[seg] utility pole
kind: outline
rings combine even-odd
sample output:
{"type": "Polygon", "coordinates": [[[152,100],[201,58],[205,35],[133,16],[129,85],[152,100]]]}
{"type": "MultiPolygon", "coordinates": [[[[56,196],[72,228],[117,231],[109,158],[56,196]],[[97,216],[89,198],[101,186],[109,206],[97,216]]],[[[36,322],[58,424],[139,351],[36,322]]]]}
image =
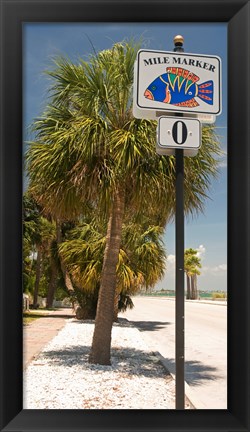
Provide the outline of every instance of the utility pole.
{"type": "MultiPolygon", "coordinates": [[[[185,343],[185,329],[184,325],[185,321],[185,313],[184,309],[185,305],[184,280],[184,156],[183,149],[175,149],[176,169],[176,201],[175,224],[176,265],[175,293],[176,297],[175,308],[175,350],[176,372],[176,409],[182,410],[185,409],[185,373],[184,369],[185,363],[184,349],[185,343]]],[[[182,36],[178,35],[174,37],[175,52],[184,52],[183,45],[184,40],[182,36]]]]}

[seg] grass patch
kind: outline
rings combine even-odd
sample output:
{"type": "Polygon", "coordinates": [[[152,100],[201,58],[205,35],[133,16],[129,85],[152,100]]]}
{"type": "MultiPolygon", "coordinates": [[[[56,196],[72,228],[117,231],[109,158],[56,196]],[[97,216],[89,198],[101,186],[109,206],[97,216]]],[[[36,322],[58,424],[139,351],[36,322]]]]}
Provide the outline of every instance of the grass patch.
{"type": "Polygon", "coordinates": [[[34,320],[48,316],[48,313],[41,313],[33,311],[31,312],[27,312],[23,313],[23,324],[26,325],[27,325],[33,322],[34,320]]]}

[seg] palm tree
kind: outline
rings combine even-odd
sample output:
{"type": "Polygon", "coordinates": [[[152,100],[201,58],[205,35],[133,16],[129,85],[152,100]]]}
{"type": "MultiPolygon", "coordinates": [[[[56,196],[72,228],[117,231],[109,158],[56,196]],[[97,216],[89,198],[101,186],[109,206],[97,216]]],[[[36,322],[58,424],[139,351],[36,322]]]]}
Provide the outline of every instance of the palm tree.
{"type": "Polygon", "coordinates": [[[36,267],[36,276],[34,289],[33,300],[33,304],[36,308],[39,290],[39,285],[42,272],[42,263],[44,255],[48,255],[50,246],[54,238],[55,234],[55,226],[49,221],[45,217],[41,216],[39,220],[36,245],[37,250],[36,267]]]}
{"type": "Polygon", "coordinates": [[[48,286],[46,302],[46,308],[52,308],[55,293],[57,285],[57,281],[59,274],[58,256],[57,245],[56,239],[53,239],[50,246],[50,273],[48,286]]]}
{"type": "Polygon", "coordinates": [[[34,199],[26,192],[23,197],[23,252],[23,280],[24,290],[28,291],[33,293],[35,276],[33,273],[33,258],[35,251],[35,246],[38,240],[38,227],[40,215],[40,211],[38,206],[34,199]]]}
{"type": "Polygon", "coordinates": [[[114,319],[117,321],[118,311],[122,304],[125,311],[127,300],[130,306],[133,306],[129,299],[131,295],[135,294],[143,288],[147,290],[152,287],[162,278],[164,274],[166,255],[162,239],[163,233],[163,228],[158,225],[153,225],[153,221],[152,214],[150,218],[143,216],[143,211],[139,222],[135,220],[130,220],[123,224],[121,247],[117,271],[117,286],[115,294],[114,319]]]}
{"type": "MultiPolygon", "coordinates": [[[[114,308],[114,320],[117,319],[118,311],[122,305],[124,311],[126,306],[132,306],[132,302],[128,299],[142,287],[148,288],[153,285],[163,276],[165,259],[166,258],[162,240],[163,228],[156,226],[149,226],[149,221],[145,219],[144,221],[140,223],[133,221],[123,225],[121,245],[119,253],[119,259],[116,268],[117,279],[116,286],[114,308]]],[[[91,314],[93,310],[93,305],[91,301],[92,296],[94,304],[96,300],[96,293],[100,288],[100,282],[105,246],[105,228],[104,224],[93,219],[88,223],[84,223],[71,231],[68,239],[60,245],[59,250],[66,264],[77,290],[82,290],[85,306],[90,306],[91,314]],[[85,303],[88,298],[88,304],[85,303]]]]}
{"type": "MultiPolygon", "coordinates": [[[[81,61],[77,66],[65,59],[58,59],[55,70],[49,73],[54,81],[51,103],[43,117],[35,122],[36,140],[30,147],[28,153],[28,170],[34,194],[39,187],[39,198],[45,207],[56,214],[58,219],[72,218],[80,215],[86,202],[90,201],[108,222],[95,327],[90,358],[92,363],[110,364],[111,335],[115,294],[117,284],[116,271],[121,243],[122,227],[127,214],[140,214],[142,208],[150,213],[157,213],[162,226],[174,215],[175,203],[174,185],[175,179],[175,166],[173,157],[166,158],[157,156],[155,150],[156,122],[134,119],[132,115],[132,99],[133,69],[138,47],[132,43],[117,43],[109,50],[103,51],[91,57],[89,61],[81,61]]],[[[204,132],[209,139],[207,146],[202,147],[198,156],[185,161],[185,210],[192,213],[201,210],[210,184],[210,178],[216,174],[216,157],[219,152],[219,145],[213,129],[208,127],[204,132]]]]}
{"type": "Polygon", "coordinates": [[[186,273],[187,283],[187,299],[197,299],[198,297],[197,284],[197,275],[200,275],[201,261],[199,257],[197,255],[197,250],[190,248],[185,250],[184,257],[184,268],[186,273]]]}
{"type": "Polygon", "coordinates": [[[42,265],[43,255],[47,255],[52,241],[55,235],[55,225],[42,215],[42,209],[35,200],[32,196],[28,190],[24,195],[23,202],[23,228],[24,248],[27,243],[28,239],[31,247],[33,249],[33,253],[36,252],[36,264],[35,279],[33,297],[33,304],[36,308],[39,290],[39,286],[42,272],[42,265]]]}

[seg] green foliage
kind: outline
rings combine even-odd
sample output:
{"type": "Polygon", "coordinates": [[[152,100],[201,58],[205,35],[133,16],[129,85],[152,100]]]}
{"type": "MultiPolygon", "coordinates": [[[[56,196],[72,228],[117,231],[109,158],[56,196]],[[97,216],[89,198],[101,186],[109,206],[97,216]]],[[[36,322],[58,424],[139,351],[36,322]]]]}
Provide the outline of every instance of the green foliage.
{"type": "Polygon", "coordinates": [[[213,300],[218,299],[224,299],[226,298],[226,294],[225,292],[219,293],[221,292],[212,292],[212,298],[213,300]]]}
{"type": "Polygon", "coordinates": [[[83,287],[84,291],[95,291],[99,287],[102,265],[105,243],[105,237],[102,232],[101,225],[99,226],[100,230],[99,232],[95,222],[91,223],[83,223],[68,233],[68,239],[59,245],[59,252],[64,260],[76,286],[83,287]]]}
{"type": "Polygon", "coordinates": [[[32,267],[32,260],[26,257],[23,262],[24,262],[23,269],[23,292],[27,294],[29,293],[32,294],[33,292],[35,280],[35,273],[33,268],[32,267]]]}
{"type": "Polygon", "coordinates": [[[60,301],[64,300],[64,299],[69,297],[69,293],[66,288],[65,285],[63,277],[60,275],[57,280],[57,284],[55,293],[54,298],[55,300],[60,301]]]}
{"type": "Polygon", "coordinates": [[[154,220],[145,217],[140,219],[140,223],[132,220],[123,226],[122,239],[122,247],[126,253],[129,260],[130,267],[135,273],[133,277],[137,276],[138,282],[135,288],[134,292],[136,292],[143,287],[148,288],[153,287],[157,281],[161,279],[164,275],[166,255],[163,240],[163,229],[161,226],[150,224],[154,220]]]}
{"type": "Polygon", "coordinates": [[[185,250],[184,257],[184,269],[186,273],[187,283],[187,294],[186,298],[189,299],[194,300],[198,298],[197,277],[200,273],[201,263],[201,259],[197,256],[198,252],[197,250],[190,248],[185,250]]]}
{"type": "MultiPolygon", "coordinates": [[[[136,292],[142,286],[149,287],[154,285],[156,281],[163,276],[166,257],[162,239],[163,230],[160,226],[148,226],[149,221],[145,219],[141,224],[132,221],[123,225],[122,236],[122,241],[117,268],[117,290],[121,293],[131,294],[136,292]]],[[[59,250],[77,286],[82,286],[86,290],[91,291],[99,286],[105,245],[106,239],[104,234],[106,226],[94,219],[89,223],[83,223],[69,232],[67,240],[60,245],[59,250]]]]}
{"type": "Polygon", "coordinates": [[[85,290],[83,289],[75,288],[74,295],[73,293],[72,299],[76,301],[82,309],[84,316],[85,319],[95,319],[98,299],[98,295],[99,289],[97,288],[92,291],[85,290]]]}
{"type": "Polygon", "coordinates": [[[121,293],[119,297],[118,306],[118,311],[123,312],[124,312],[128,309],[133,309],[134,305],[132,300],[130,296],[126,294],[121,293]]]}
{"type": "MultiPolygon", "coordinates": [[[[147,288],[154,285],[157,280],[164,274],[164,267],[166,257],[162,239],[163,229],[158,226],[149,226],[149,221],[145,218],[143,223],[138,223],[131,220],[123,225],[122,236],[122,241],[117,268],[117,291],[119,294],[119,303],[118,308],[124,311],[126,307],[133,307],[132,301],[130,296],[135,293],[143,286],[147,288]]],[[[106,240],[105,236],[106,224],[100,221],[93,213],[89,220],[78,225],[68,232],[66,241],[62,242],[59,247],[59,252],[66,264],[72,278],[77,295],[77,300],[83,309],[90,310],[95,309],[99,290],[104,252],[106,240]]]]}
{"type": "Polygon", "coordinates": [[[188,249],[186,249],[184,255],[184,265],[185,271],[189,276],[196,275],[200,275],[200,271],[198,270],[202,267],[201,264],[201,260],[197,255],[198,251],[194,249],[190,248],[188,249]]]}

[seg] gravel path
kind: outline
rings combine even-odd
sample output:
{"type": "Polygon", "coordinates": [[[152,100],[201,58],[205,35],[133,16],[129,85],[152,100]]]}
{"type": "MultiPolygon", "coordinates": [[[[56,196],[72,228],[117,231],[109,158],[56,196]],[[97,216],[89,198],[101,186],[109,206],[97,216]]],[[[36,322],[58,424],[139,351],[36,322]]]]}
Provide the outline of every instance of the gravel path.
{"type": "Polygon", "coordinates": [[[24,409],[175,409],[175,382],[158,360],[157,356],[148,348],[140,332],[125,320],[121,320],[118,324],[114,324],[112,332],[112,366],[92,365],[88,363],[88,358],[94,326],[93,321],[78,321],[74,319],[69,319],[64,327],[57,335],[30,364],[24,372],[24,409]]]}

